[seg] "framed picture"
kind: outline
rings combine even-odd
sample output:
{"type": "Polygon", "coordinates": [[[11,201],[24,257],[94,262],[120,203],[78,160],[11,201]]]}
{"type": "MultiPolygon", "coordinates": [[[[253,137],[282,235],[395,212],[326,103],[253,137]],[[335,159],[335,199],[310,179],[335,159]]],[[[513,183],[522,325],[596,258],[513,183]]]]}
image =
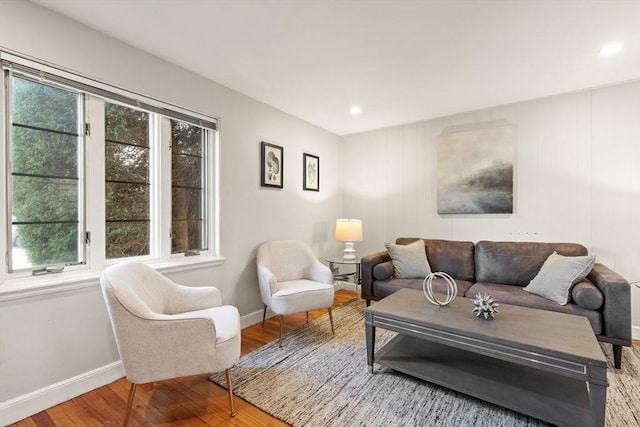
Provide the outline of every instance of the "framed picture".
{"type": "Polygon", "coordinates": [[[314,191],[319,191],[319,157],[307,153],[303,153],[303,190],[314,191]]]}
{"type": "Polygon", "coordinates": [[[438,139],[438,181],[437,200],[438,214],[513,214],[514,147],[516,138],[516,127],[511,125],[503,125],[440,135],[438,139]]]}
{"type": "Polygon", "coordinates": [[[283,188],[284,151],[283,147],[271,144],[263,141],[261,144],[261,186],[279,188],[283,188]]]}

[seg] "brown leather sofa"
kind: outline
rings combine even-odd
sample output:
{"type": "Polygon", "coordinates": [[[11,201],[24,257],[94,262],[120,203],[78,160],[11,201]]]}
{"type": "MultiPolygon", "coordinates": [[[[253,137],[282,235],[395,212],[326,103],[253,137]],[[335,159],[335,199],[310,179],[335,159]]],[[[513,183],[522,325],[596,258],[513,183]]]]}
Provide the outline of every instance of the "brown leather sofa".
{"type": "MultiPolygon", "coordinates": [[[[562,305],[523,290],[536,275],[549,255],[554,251],[563,256],[581,256],[589,254],[583,245],[571,243],[509,242],[481,241],[475,244],[471,242],[424,239],[428,263],[433,272],[446,272],[456,281],[459,296],[474,298],[479,292],[489,294],[501,303],[530,307],[585,316],[588,318],[598,340],[613,344],[616,369],[621,367],[622,346],[631,346],[631,313],[630,286],[627,280],[602,264],[596,263],[587,278],[573,286],[569,303],[562,305]]],[[[362,295],[368,305],[402,288],[422,289],[424,279],[401,279],[394,277],[394,269],[389,252],[383,251],[363,257],[361,261],[362,277],[362,295]]],[[[446,284],[442,278],[436,278],[433,282],[434,292],[446,293],[446,284]]],[[[396,244],[405,245],[414,242],[419,238],[397,238],[396,244]]]]}

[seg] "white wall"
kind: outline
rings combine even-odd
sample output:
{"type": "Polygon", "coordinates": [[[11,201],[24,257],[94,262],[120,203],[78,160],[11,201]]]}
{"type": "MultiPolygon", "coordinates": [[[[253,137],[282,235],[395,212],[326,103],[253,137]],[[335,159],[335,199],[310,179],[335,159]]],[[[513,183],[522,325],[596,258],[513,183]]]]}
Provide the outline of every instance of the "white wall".
{"type": "MultiPolygon", "coordinates": [[[[255,250],[260,243],[269,239],[291,238],[307,241],[320,256],[339,251],[339,246],[332,238],[333,223],[340,213],[340,142],[338,137],[266,105],[112,39],[29,2],[1,0],[0,5],[0,47],[31,56],[145,95],[221,118],[221,251],[226,260],[222,266],[171,273],[169,277],[181,283],[194,285],[213,284],[221,289],[225,302],[236,305],[246,320],[262,310],[255,270],[255,250]],[[264,189],[259,186],[260,144],[262,140],[283,146],[285,150],[284,190],[264,189]],[[320,156],[321,174],[320,193],[302,191],[302,152],[320,156]]],[[[97,281],[93,287],[0,302],[0,425],[33,412],[84,391],[83,387],[97,386],[121,376],[117,352],[97,281]]],[[[0,238],[5,239],[6,230],[1,229],[0,238]]]]}
{"type": "MultiPolygon", "coordinates": [[[[596,258],[631,281],[640,281],[640,81],[627,84],[490,109],[350,136],[343,138],[343,215],[362,219],[366,241],[358,243],[360,254],[384,250],[383,242],[393,242],[399,236],[463,240],[556,241],[577,242],[585,245],[596,258]],[[488,123],[508,123],[517,126],[514,215],[437,215],[437,138],[441,133],[482,126],[488,123]]],[[[640,338],[640,289],[632,286],[632,312],[635,338],[640,338]]]]}

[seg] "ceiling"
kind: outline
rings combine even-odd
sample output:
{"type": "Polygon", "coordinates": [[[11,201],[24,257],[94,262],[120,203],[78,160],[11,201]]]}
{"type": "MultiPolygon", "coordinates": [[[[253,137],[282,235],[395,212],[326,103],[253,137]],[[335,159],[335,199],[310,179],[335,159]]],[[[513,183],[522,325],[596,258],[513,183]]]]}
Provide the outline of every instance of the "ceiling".
{"type": "Polygon", "coordinates": [[[536,0],[448,0],[378,0],[33,0],[37,3],[104,33],[334,133],[344,135],[584,89],[640,79],[640,0],[536,0]],[[606,57],[598,54],[602,46],[616,41],[625,45],[619,54],[606,57]],[[362,113],[354,117],[348,112],[352,105],[361,105],[362,113]]]}

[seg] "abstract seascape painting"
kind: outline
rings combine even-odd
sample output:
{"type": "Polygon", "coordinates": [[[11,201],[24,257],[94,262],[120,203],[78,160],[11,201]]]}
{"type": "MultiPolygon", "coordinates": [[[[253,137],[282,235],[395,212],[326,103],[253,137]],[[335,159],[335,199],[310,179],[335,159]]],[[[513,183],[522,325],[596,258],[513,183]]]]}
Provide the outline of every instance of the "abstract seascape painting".
{"type": "Polygon", "coordinates": [[[504,214],[513,213],[513,175],[515,135],[515,126],[505,125],[452,133],[443,134],[438,137],[438,214],[504,214]]]}

